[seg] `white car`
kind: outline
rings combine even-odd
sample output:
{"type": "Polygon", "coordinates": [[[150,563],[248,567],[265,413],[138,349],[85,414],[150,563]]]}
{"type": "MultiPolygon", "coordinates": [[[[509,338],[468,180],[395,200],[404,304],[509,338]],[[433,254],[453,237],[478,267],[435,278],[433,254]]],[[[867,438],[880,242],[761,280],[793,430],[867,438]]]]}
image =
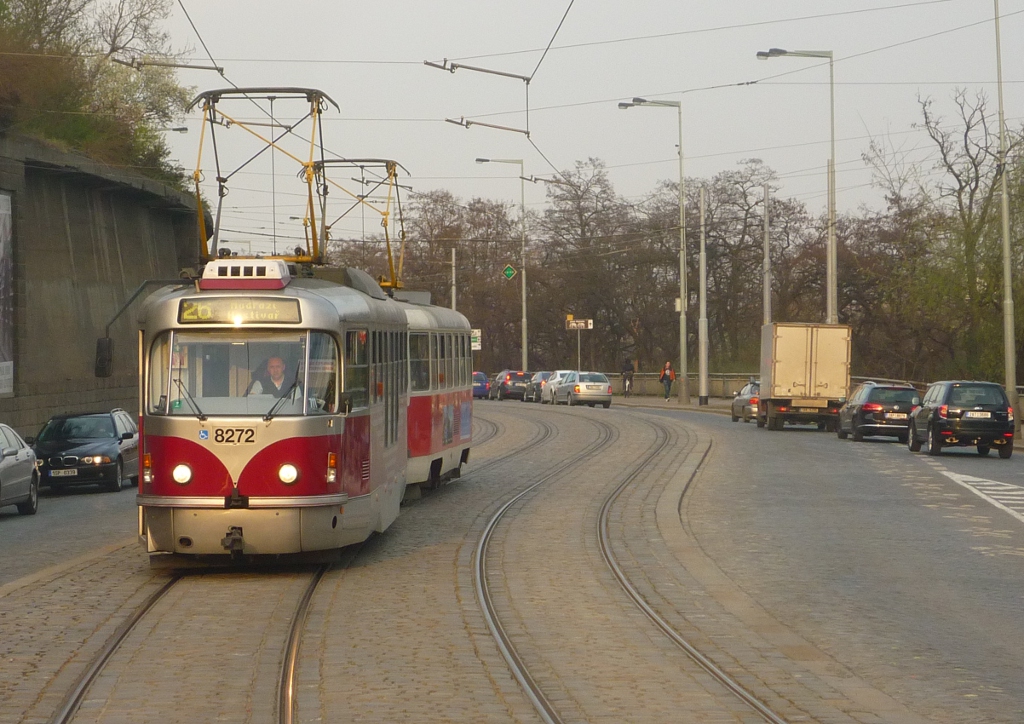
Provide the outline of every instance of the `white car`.
{"type": "Polygon", "coordinates": [[[546,384],[542,390],[540,400],[542,404],[554,404],[554,391],[565,377],[573,372],[572,370],[555,370],[548,379],[546,384]]]}
{"type": "Polygon", "coordinates": [[[36,455],[28,445],[13,429],[6,425],[0,425],[0,506],[16,505],[19,512],[24,515],[34,515],[38,509],[39,475],[36,465],[36,455]]]}

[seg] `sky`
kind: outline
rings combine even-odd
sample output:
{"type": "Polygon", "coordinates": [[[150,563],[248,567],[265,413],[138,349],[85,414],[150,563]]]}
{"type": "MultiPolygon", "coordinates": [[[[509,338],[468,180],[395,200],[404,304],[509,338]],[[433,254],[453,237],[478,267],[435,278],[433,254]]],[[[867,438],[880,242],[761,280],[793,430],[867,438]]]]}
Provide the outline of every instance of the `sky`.
{"type": "MultiPolygon", "coordinates": [[[[176,0],[165,26],[175,47],[188,50],[189,63],[223,66],[225,72],[179,70],[179,81],[200,91],[230,86],[300,86],[320,89],[339,104],[324,114],[324,145],[335,156],[391,158],[409,171],[399,180],[417,192],[447,189],[465,201],[477,197],[504,201],[518,209],[521,194],[518,164],[475,164],[475,158],[522,159],[525,176],[546,176],[594,158],[602,161],[618,195],[640,204],[662,182],[678,179],[678,114],[675,108],[617,107],[635,97],[681,102],[686,184],[736,169],[744,159],[760,159],[778,174],[776,194],[803,202],[811,213],[825,213],[830,131],[829,61],[791,56],[759,61],[756,51],[772,49],[833,51],[838,213],[884,208],[884,199],[862,157],[873,138],[895,149],[905,159],[930,173],[937,154],[921,127],[920,99],[930,99],[947,126],[956,121],[955,90],[986,94],[994,128],[997,109],[994,3],[987,0],[628,0],[452,0],[367,3],[344,0],[294,0],[286,4],[262,0],[176,0]],[[531,82],[462,68],[452,72],[423,64],[453,62],[531,78],[531,82]],[[448,123],[463,119],[526,130],[530,133],[448,123]]],[[[302,187],[287,157],[263,155],[233,178],[224,209],[224,238],[242,239],[255,253],[301,235],[302,187]]],[[[1024,124],[1024,0],[999,1],[1006,123],[1013,129],[1024,124]]],[[[176,159],[189,171],[196,166],[201,114],[194,112],[183,119],[189,133],[167,133],[176,159]]],[[[247,158],[258,149],[235,128],[217,130],[226,162],[247,158]]],[[[379,221],[361,210],[336,222],[334,237],[377,233],[379,221]]],[[[546,184],[524,183],[526,208],[539,213],[545,207],[546,184]]],[[[278,100],[274,115],[283,119],[306,111],[278,100]]],[[[214,178],[208,146],[204,152],[204,178],[214,178]]],[[[257,117],[251,108],[234,107],[242,116],[257,117]]],[[[207,198],[217,198],[213,185],[206,184],[207,198]]]]}

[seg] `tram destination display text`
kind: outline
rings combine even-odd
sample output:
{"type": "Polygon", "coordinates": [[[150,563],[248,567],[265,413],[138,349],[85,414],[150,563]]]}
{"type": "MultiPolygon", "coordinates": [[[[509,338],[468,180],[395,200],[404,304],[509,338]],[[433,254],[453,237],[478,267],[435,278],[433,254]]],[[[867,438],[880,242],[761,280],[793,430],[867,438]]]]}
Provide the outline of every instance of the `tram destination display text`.
{"type": "Polygon", "coordinates": [[[297,323],[301,321],[299,301],[295,299],[283,299],[248,297],[216,297],[218,298],[182,299],[179,306],[178,319],[179,324],[210,324],[223,323],[236,325],[250,323],[297,323]]]}

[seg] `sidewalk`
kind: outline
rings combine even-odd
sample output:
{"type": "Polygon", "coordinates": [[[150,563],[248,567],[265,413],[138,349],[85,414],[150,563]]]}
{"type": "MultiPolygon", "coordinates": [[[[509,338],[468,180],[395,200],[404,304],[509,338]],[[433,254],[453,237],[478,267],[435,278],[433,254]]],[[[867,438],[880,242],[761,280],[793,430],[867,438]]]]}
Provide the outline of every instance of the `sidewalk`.
{"type": "Polygon", "coordinates": [[[632,395],[626,398],[621,395],[614,395],[612,402],[612,406],[622,406],[646,408],[680,410],[706,412],[724,415],[731,415],[732,398],[709,397],[707,406],[698,405],[698,398],[695,394],[691,396],[689,405],[680,405],[678,396],[674,395],[667,402],[662,396],[648,396],[632,395]]]}

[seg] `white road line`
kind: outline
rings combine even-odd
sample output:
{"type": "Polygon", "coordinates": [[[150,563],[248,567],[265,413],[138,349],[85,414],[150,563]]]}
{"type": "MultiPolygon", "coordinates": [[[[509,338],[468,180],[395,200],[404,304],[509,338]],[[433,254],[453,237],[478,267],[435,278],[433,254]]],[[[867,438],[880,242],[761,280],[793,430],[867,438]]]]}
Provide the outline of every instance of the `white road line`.
{"type": "Polygon", "coordinates": [[[996,507],[1024,523],[1024,500],[1018,499],[1019,495],[1024,494],[1024,487],[1016,485],[954,473],[943,469],[941,473],[959,485],[964,487],[996,507]],[[1013,505],[1020,510],[1009,507],[1013,505]]]}

